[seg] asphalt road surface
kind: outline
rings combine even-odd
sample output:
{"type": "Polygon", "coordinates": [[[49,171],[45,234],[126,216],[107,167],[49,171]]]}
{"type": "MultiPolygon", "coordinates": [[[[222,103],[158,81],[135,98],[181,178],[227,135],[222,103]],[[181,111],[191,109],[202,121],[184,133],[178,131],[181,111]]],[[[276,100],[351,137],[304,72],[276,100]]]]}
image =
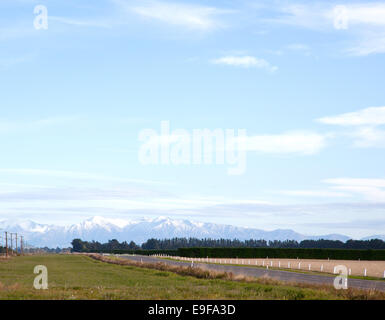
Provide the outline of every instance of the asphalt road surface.
{"type": "MultiPolygon", "coordinates": [[[[252,277],[267,277],[285,282],[291,282],[304,283],[333,285],[335,277],[330,275],[317,275],[294,272],[277,270],[269,270],[255,267],[237,266],[212,264],[200,263],[194,263],[194,267],[202,267],[209,270],[215,270],[215,271],[232,273],[235,275],[240,275],[252,277]]],[[[348,281],[348,286],[353,288],[368,289],[374,289],[382,291],[385,291],[385,281],[379,281],[355,279],[349,278],[348,281]]],[[[153,257],[143,256],[119,255],[123,258],[141,262],[142,261],[148,263],[162,263],[179,266],[191,266],[190,262],[175,261],[153,257]]]]}

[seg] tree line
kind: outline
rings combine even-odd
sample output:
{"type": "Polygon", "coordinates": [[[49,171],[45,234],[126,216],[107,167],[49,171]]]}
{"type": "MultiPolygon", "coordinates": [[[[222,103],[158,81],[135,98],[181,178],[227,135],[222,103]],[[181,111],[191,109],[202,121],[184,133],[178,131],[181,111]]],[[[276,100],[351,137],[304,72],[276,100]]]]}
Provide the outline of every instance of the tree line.
{"type": "Polygon", "coordinates": [[[96,241],[83,241],[80,239],[74,239],[72,242],[72,251],[77,252],[106,252],[119,250],[122,251],[148,250],[176,250],[180,248],[278,248],[313,249],[353,249],[370,250],[385,249],[385,242],[379,239],[365,240],[349,240],[345,242],[337,240],[327,240],[323,239],[315,240],[305,240],[298,242],[294,240],[279,241],[279,240],[270,241],[262,240],[254,240],[252,239],[243,241],[235,239],[209,239],[186,238],[156,239],[153,238],[148,240],[141,245],[139,245],[132,241],[128,243],[127,241],[119,242],[116,238],[105,243],[101,243],[96,241]]]}

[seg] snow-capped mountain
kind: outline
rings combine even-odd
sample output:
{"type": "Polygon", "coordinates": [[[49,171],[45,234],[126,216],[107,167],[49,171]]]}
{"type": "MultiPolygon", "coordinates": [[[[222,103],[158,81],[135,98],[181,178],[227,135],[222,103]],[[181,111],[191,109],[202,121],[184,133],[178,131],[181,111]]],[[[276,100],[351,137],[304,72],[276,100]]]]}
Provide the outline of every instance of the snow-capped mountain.
{"type": "Polygon", "coordinates": [[[0,231],[16,232],[23,235],[25,240],[32,245],[40,247],[69,247],[71,242],[75,238],[79,238],[83,240],[105,242],[112,239],[116,239],[120,241],[133,241],[139,244],[144,242],[150,238],[156,238],[161,239],[165,238],[182,237],[209,238],[217,239],[221,238],[245,240],[250,239],[279,240],[295,240],[300,241],[306,239],[325,239],[347,241],[349,237],[337,234],[316,236],[306,236],[291,230],[280,229],[272,231],[267,231],[251,228],[209,223],[198,222],[187,220],[172,219],[165,217],[161,217],[153,219],[143,219],[131,221],[116,219],[109,219],[96,216],[80,223],[67,226],[60,226],[39,224],[29,220],[12,220],[0,221],[0,231]]]}

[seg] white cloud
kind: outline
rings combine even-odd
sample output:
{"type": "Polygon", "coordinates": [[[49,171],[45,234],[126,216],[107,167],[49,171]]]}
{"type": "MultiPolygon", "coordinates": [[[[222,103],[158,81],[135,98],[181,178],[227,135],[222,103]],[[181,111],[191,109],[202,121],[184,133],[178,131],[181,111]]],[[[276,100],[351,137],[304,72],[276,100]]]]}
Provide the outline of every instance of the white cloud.
{"type": "Polygon", "coordinates": [[[327,124],[347,126],[351,126],[374,125],[378,125],[385,124],[385,107],[372,107],[364,109],[354,112],[341,114],[336,116],[326,117],[318,119],[319,122],[327,124]]]}
{"type": "Polygon", "coordinates": [[[258,58],[251,56],[227,56],[216,59],[212,60],[211,62],[215,64],[219,64],[239,67],[250,68],[258,68],[265,69],[271,72],[275,72],[279,68],[270,64],[270,63],[263,59],[258,58]]]}
{"type": "Polygon", "coordinates": [[[217,16],[232,12],[229,10],[223,10],[218,8],[192,4],[184,4],[176,2],[147,1],[143,1],[136,5],[123,0],[115,0],[115,2],[126,10],[127,10],[145,18],[152,19],[172,25],[179,26],[194,30],[208,31],[222,27],[224,26],[217,16]]]}
{"type": "Polygon", "coordinates": [[[311,132],[288,132],[283,134],[273,135],[260,135],[245,137],[236,138],[241,141],[248,151],[253,151],[276,154],[286,154],[295,153],[307,155],[316,154],[323,148],[326,146],[327,135],[323,135],[311,132]]]}
{"type": "Polygon", "coordinates": [[[346,178],[336,178],[334,179],[328,179],[323,181],[323,182],[334,185],[332,188],[334,189],[346,191],[356,193],[362,195],[366,199],[372,201],[381,202],[385,202],[385,179],[368,179],[346,178]]]}

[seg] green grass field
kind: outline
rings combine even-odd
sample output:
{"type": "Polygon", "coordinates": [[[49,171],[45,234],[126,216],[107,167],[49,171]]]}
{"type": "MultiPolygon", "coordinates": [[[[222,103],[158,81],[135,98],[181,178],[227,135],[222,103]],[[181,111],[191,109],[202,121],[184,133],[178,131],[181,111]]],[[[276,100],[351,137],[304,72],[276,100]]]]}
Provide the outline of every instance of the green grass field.
{"type": "MultiPolygon", "coordinates": [[[[0,260],[0,299],[353,299],[368,299],[371,295],[337,291],[331,288],[307,288],[273,283],[263,280],[250,282],[215,279],[199,279],[194,277],[178,275],[174,273],[131,266],[125,266],[106,263],[85,256],[75,255],[45,255],[43,256],[30,256],[16,257],[9,260],[0,260]],[[33,288],[33,282],[35,275],[32,271],[36,265],[45,265],[48,269],[49,290],[37,290],[33,288]]],[[[385,294],[377,294],[373,298],[385,298],[385,294]]]]}

